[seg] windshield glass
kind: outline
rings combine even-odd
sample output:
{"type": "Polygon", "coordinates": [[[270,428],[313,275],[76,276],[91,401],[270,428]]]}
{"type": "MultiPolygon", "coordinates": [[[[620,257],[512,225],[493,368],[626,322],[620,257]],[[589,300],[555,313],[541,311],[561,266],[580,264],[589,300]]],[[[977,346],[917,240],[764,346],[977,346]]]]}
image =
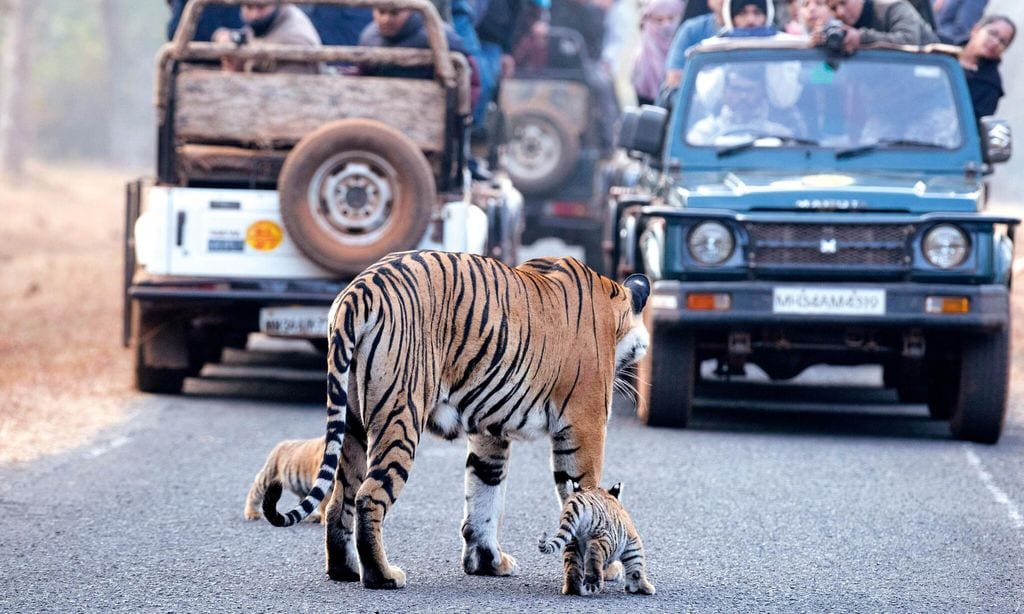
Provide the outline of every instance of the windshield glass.
{"type": "Polygon", "coordinates": [[[906,62],[848,59],[833,63],[821,59],[785,60],[748,59],[704,64],[696,74],[685,124],[685,140],[689,145],[727,148],[728,153],[749,147],[804,147],[811,145],[840,149],[867,147],[878,149],[936,148],[955,149],[961,145],[962,133],[949,74],[939,65],[922,61],[906,62]]]}

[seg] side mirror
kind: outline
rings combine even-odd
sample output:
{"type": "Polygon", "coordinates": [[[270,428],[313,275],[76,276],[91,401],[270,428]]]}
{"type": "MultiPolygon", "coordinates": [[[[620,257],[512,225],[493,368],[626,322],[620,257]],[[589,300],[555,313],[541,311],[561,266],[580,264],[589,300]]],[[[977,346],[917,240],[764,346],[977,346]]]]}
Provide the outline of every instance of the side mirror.
{"type": "Polygon", "coordinates": [[[661,107],[644,105],[638,108],[632,106],[624,110],[621,120],[618,137],[618,146],[630,151],[635,151],[654,156],[659,156],[661,152],[667,118],[667,110],[661,107]]]}
{"type": "Polygon", "coordinates": [[[982,117],[979,123],[982,141],[983,155],[985,162],[991,164],[1005,162],[1009,160],[1012,154],[1012,132],[1009,123],[1005,120],[992,117],[982,117]]]}

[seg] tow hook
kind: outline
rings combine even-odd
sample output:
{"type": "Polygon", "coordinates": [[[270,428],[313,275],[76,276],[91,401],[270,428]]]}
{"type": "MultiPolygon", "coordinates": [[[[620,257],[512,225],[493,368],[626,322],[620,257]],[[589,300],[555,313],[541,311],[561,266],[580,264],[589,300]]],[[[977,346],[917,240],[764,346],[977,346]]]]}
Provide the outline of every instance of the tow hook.
{"type": "Polygon", "coordinates": [[[904,334],[903,339],[902,357],[906,358],[922,358],[925,354],[925,340],[919,329],[914,329],[904,334]]]}
{"type": "Polygon", "coordinates": [[[727,353],[726,360],[719,360],[716,365],[715,374],[720,377],[735,375],[742,376],[746,375],[745,365],[746,359],[752,352],[750,333],[744,332],[733,332],[729,334],[727,342],[727,353]]]}

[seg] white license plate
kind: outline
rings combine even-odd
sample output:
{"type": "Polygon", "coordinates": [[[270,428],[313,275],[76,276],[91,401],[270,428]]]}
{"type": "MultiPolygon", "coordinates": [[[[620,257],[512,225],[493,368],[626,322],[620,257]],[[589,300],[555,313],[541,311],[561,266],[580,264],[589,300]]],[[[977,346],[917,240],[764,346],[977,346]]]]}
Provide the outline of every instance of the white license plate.
{"type": "Polygon", "coordinates": [[[327,327],[328,307],[271,307],[273,308],[261,308],[259,324],[261,332],[271,336],[314,338],[327,338],[327,327]]]}
{"type": "Polygon", "coordinates": [[[827,315],[884,315],[886,311],[886,291],[882,289],[870,289],[860,288],[854,289],[840,288],[798,287],[775,287],[773,291],[773,313],[782,314],[827,315]]]}

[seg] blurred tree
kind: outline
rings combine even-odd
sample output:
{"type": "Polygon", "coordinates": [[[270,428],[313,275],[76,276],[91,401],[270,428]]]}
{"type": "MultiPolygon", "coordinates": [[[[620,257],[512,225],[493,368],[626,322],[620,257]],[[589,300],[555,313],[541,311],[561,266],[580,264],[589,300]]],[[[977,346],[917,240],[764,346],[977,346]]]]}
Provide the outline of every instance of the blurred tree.
{"type": "Polygon", "coordinates": [[[30,89],[29,79],[32,63],[32,23],[36,5],[35,0],[6,0],[2,6],[2,45],[0,49],[0,169],[16,177],[22,173],[26,152],[28,96],[30,89]]]}
{"type": "Polygon", "coordinates": [[[129,145],[133,129],[117,119],[130,112],[128,106],[131,102],[130,89],[131,85],[122,78],[124,69],[131,65],[131,58],[126,56],[127,50],[125,43],[124,20],[118,0],[99,0],[100,33],[104,44],[104,56],[103,90],[107,95],[109,101],[105,108],[107,112],[105,117],[106,157],[118,163],[129,162],[131,157],[129,145]]]}
{"type": "MultiPolygon", "coordinates": [[[[155,122],[152,102],[154,57],[161,43],[168,12],[166,2],[123,0],[0,0],[0,12],[7,2],[11,7],[0,13],[0,29],[14,18],[14,5],[21,5],[20,10],[31,9],[35,16],[24,40],[1,34],[0,83],[17,82],[22,108],[22,119],[12,124],[22,131],[23,138],[15,138],[23,157],[82,159],[125,166],[151,166],[155,144],[155,122]],[[8,80],[6,72],[8,65],[20,74],[8,80]]],[[[0,85],[0,99],[17,93],[0,85]]],[[[0,121],[8,114],[0,112],[0,121]]]]}

